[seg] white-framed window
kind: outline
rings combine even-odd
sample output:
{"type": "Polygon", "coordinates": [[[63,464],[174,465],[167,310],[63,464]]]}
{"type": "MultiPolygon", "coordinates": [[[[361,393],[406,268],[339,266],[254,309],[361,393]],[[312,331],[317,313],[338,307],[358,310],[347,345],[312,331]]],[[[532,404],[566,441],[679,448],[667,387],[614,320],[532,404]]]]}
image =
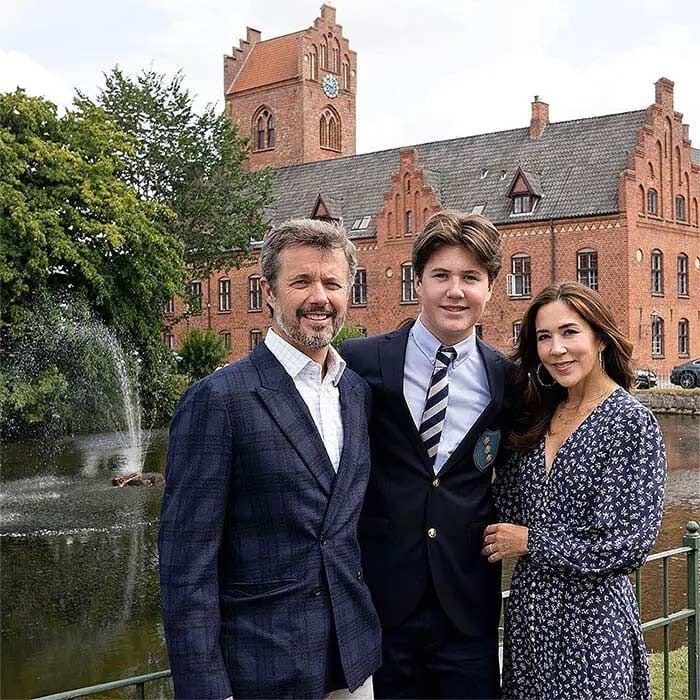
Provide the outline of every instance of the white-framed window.
{"type": "Polygon", "coordinates": [[[658,194],[655,188],[649,188],[647,192],[647,213],[653,215],[658,215],[658,194]]]}
{"type": "Polygon", "coordinates": [[[262,292],[260,282],[260,276],[256,275],[251,275],[248,280],[249,311],[257,311],[262,309],[262,292]]]}
{"type": "Polygon", "coordinates": [[[404,263],[401,267],[401,302],[413,302],[417,301],[417,297],[414,284],[414,268],[412,263],[404,263]]]}
{"type": "Polygon", "coordinates": [[[168,349],[173,350],[175,349],[175,339],[174,335],[170,332],[165,332],[163,335],[163,341],[168,349]]]}
{"type": "Polygon", "coordinates": [[[352,305],[365,305],[367,302],[367,284],[366,269],[362,268],[358,268],[356,272],[355,279],[352,288],[352,294],[351,301],[352,305]]]}
{"type": "Polygon", "coordinates": [[[174,296],[171,296],[167,301],[165,305],[164,312],[167,315],[173,315],[174,313],[174,307],[175,303],[174,296]]]}
{"type": "Polygon", "coordinates": [[[516,254],[511,257],[511,272],[507,277],[507,292],[509,297],[529,297],[531,294],[531,261],[530,256],[523,254],[516,254]]]}
{"type": "Polygon", "coordinates": [[[513,205],[512,214],[520,214],[531,213],[534,208],[534,198],[529,194],[518,194],[513,196],[513,205]]]}
{"type": "Polygon", "coordinates": [[[598,266],[597,251],[593,249],[583,249],[577,252],[577,279],[579,283],[583,284],[593,290],[598,292],[598,266]]]}
{"type": "Polygon", "coordinates": [[[651,329],[652,345],[652,356],[664,356],[664,320],[659,316],[653,316],[652,319],[651,329]]]}
{"type": "Polygon", "coordinates": [[[231,291],[230,280],[227,278],[223,278],[219,280],[218,295],[219,303],[218,308],[219,312],[231,312],[231,291]]]}
{"type": "Polygon", "coordinates": [[[682,252],[677,258],[677,273],[678,295],[684,297],[689,295],[688,261],[688,256],[682,252]]]}

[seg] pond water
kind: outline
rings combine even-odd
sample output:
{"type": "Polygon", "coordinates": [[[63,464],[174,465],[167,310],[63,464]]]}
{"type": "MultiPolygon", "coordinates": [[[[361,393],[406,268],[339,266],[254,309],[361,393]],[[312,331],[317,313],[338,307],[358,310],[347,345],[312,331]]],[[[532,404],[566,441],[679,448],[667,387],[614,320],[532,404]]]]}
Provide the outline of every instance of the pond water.
{"type": "MultiPolygon", "coordinates": [[[[156,541],[162,489],[157,487],[112,488],[111,477],[123,473],[128,459],[118,435],[106,434],[75,438],[54,446],[47,458],[45,445],[11,445],[3,448],[3,482],[0,494],[0,569],[2,654],[0,696],[4,698],[28,698],[168,668],[160,610],[156,541]]],[[[680,546],[687,520],[700,519],[700,419],[681,416],[659,416],[669,455],[668,491],[663,524],[656,551],[680,546]]],[[[645,567],[642,608],[645,621],[661,614],[660,565],[645,567]]],[[[166,431],[150,433],[145,471],[162,471],[167,444],[166,431]]],[[[680,558],[670,564],[672,610],[685,606],[685,560],[680,558]]],[[[147,686],[148,697],[168,697],[171,693],[167,680],[147,686]]],[[[685,625],[677,624],[671,635],[673,647],[684,643],[685,625]]],[[[661,643],[660,632],[647,634],[648,647],[658,649],[661,643]]],[[[125,692],[110,697],[127,697],[125,692]]]]}

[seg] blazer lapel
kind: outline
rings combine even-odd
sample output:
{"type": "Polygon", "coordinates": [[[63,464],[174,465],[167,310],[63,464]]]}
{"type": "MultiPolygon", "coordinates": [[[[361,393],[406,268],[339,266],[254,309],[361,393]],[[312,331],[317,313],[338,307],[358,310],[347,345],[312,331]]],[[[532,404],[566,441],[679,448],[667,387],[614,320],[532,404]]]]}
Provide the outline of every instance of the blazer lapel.
{"type": "Polygon", "coordinates": [[[491,398],[489,403],[453,452],[440,471],[441,475],[457,464],[462,462],[471,448],[474,438],[480,434],[489,424],[493,416],[499,412],[503,401],[505,364],[500,356],[489,346],[477,337],[477,346],[485,365],[491,398]]]}
{"type": "Polygon", "coordinates": [[[425,467],[430,470],[428,455],[405,399],[403,385],[406,350],[409,337],[410,327],[388,336],[379,349],[380,363],[384,390],[390,398],[393,407],[404,426],[405,434],[411,442],[416,452],[420,457],[425,467]]]}
{"type": "Polygon", "coordinates": [[[340,396],[341,411],[343,430],[343,447],[337,475],[333,485],[331,499],[324,520],[328,522],[334,517],[339,505],[351,490],[356,474],[357,459],[362,438],[367,432],[364,390],[362,384],[345,370],[338,385],[340,396]]]}
{"type": "Polygon", "coordinates": [[[257,369],[262,383],[256,390],[263,403],[304,463],[316,479],[325,494],[331,495],[335,473],[320,435],[305,403],[299,394],[292,379],[274,356],[264,344],[259,344],[250,357],[257,369]]]}

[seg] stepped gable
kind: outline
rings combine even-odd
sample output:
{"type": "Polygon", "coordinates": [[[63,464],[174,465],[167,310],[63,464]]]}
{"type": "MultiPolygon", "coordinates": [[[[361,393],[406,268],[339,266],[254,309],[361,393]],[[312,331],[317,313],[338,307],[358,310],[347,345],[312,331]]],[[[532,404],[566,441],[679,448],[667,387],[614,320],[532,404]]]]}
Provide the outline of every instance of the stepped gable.
{"type": "MultiPolygon", "coordinates": [[[[560,122],[549,123],[539,139],[530,139],[529,127],[418,145],[418,167],[423,169],[443,206],[468,211],[476,205],[486,203],[484,214],[496,224],[601,215],[618,212],[618,177],[626,168],[628,152],[635,148],[638,129],[644,124],[645,110],[560,122]],[[518,167],[535,176],[542,195],[534,214],[512,215],[508,191],[518,167]]],[[[351,232],[351,237],[358,238],[376,235],[374,214],[380,210],[393,173],[400,169],[399,148],[387,150],[278,169],[273,190],[275,203],[267,212],[273,225],[312,209],[320,192],[342,203],[343,220],[348,230],[356,218],[373,215],[369,229],[351,232]]]]}

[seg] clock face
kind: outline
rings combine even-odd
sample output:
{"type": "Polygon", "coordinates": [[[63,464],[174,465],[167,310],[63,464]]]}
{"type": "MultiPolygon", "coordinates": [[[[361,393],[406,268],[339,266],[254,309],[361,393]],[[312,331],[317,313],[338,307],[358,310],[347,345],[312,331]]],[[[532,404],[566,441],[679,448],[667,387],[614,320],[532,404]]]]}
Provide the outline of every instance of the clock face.
{"type": "Polygon", "coordinates": [[[323,79],[322,84],[323,90],[327,97],[332,98],[338,97],[339,90],[339,86],[337,78],[331,74],[326,74],[323,79]]]}

